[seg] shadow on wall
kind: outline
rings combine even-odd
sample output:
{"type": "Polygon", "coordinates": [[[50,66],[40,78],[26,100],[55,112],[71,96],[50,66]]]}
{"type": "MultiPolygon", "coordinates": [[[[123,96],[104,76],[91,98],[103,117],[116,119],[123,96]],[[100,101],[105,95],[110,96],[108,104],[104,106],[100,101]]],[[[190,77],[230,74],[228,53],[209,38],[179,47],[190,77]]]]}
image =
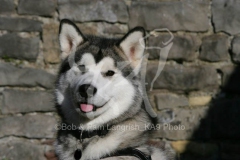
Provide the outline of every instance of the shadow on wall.
{"type": "Polygon", "coordinates": [[[222,71],[218,72],[222,74],[223,80],[220,93],[211,101],[209,109],[206,117],[202,119],[198,128],[194,132],[191,138],[192,142],[188,143],[186,147],[184,152],[180,156],[180,160],[239,160],[240,158],[240,66],[238,66],[233,69],[232,67],[226,68],[222,71]],[[198,153],[193,153],[197,151],[198,149],[198,153]]]}

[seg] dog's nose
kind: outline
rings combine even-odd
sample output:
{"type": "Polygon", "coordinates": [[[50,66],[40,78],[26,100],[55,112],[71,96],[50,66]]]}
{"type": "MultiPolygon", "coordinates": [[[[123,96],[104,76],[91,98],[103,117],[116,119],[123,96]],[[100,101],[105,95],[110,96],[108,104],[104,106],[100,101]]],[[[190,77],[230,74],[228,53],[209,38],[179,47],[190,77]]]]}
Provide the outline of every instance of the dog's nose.
{"type": "Polygon", "coordinates": [[[89,84],[86,84],[79,86],[79,90],[78,90],[81,97],[86,98],[94,96],[97,91],[97,90],[98,89],[93,86],[89,84]]]}

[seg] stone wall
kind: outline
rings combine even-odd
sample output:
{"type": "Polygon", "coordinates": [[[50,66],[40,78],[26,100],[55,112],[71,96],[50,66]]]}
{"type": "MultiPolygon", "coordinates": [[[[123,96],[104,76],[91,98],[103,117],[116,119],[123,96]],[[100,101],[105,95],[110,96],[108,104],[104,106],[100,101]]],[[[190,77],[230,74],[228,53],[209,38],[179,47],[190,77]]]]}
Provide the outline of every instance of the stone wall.
{"type": "MultiPolygon", "coordinates": [[[[236,0],[124,0],[81,0],[0,0],[0,158],[5,160],[12,159],[44,159],[44,152],[51,149],[51,141],[55,135],[54,127],[57,121],[52,98],[53,82],[60,62],[58,41],[57,36],[58,32],[59,20],[65,18],[75,21],[83,33],[113,37],[122,35],[135,26],[144,26],[148,33],[156,29],[168,28],[174,34],[173,45],[169,53],[165,67],[153,86],[153,91],[149,92],[149,98],[155,110],[158,114],[159,122],[166,125],[157,132],[154,138],[169,142],[177,152],[177,156],[181,160],[203,159],[208,160],[234,160],[240,159],[240,101],[239,97],[240,91],[240,69],[238,65],[240,61],[240,5],[240,1],[236,0]]],[[[150,53],[147,71],[147,84],[150,84],[156,73],[159,55],[158,50],[146,50],[150,53]]],[[[168,32],[161,32],[159,37],[149,37],[147,46],[159,46],[167,36],[168,32]]]]}

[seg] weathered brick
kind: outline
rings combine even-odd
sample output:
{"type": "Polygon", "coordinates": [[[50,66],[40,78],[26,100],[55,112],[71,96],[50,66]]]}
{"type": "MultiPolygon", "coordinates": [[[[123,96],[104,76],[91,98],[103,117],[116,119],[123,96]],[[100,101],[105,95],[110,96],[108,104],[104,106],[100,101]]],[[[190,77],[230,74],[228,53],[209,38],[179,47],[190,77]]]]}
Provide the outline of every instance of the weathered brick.
{"type": "Polygon", "coordinates": [[[223,74],[222,79],[222,86],[223,90],[228,92],[235,93],[240,93],[240,87],[239,83],[240,79],[240,67],[238,66],[225,66],[221,68],[220,69],[220,70],[222,73],[223,74]]]}
{"type": "Polygon", "coordinates": [[[212,3],[212,11],[214,27],[216,32],[221,31],[223,31],[231,34],[235,34],[240,33],[240,29],[239,31],[240,25],[240,17],[238,16],[240,13],[240,9],[239,11],[240,5],[240,1],[236,0],[213,0],[212,3]]]}
{"type": "Polygon", "coordinates": [[[161,128],[156,132],[155,137],[159,137],[164,138],[175,140],[190,139],[203,139],[210,138],[211,134],[210,129],[211,129],[210,125],[210,121],[207,121],[204,119],[208,112],[208,108],[206,107],[200,107],[202,108],[186,109],[183,108],[179,109],[169,109],[158,112],[158,118],[161,125],[161,128]],[[194,133],[196,129],[198,129],[198,133],[194,133]]]}
{"type": "Polygon", "coordinates": [[[207,31],[209,27],[209,21],[208,17],[209,9],[209,1],[187,1],[165,2],[155,2],[133,1],[129,9],[130,18],[129,23],[130,28],[137,26],[144,26],[148,30],[163,28],[167,28],[174,31],[180,30],[189,31],[207,31]]]}
{"type": "Polygon", "coordinates": [[[1,92],[0,94],[0,113],[2,113],[3,100],[3,97],[1,92]]]}
{"type": "Polygon", "coordinates": [[[9,13],[14,12],[15,9],[14,0],[0,0],[0,5],[1,3],[0,8],[0,13],[9,13]]]}
{"type": "MultiPolygon", "coordinates": [[[[217,87],[218,86],[217,81],[217,74],[216,70],[211,67],[203,66],[205,67],[199,66],[195,66],[187,67],[180,65],[176,65],[172,66],[170,65],[165,65],[161,73],[157,78],[155,82],[154,81],[153,89],[160,89],[179,90],[183,90],[187,91],[194,90],[202,90],[213,89],[217,87]]],[[[156,74],[156,72],[158,68],[158,64],[148,64],[147,70],[146,81],[148,83],[147,87],[149,87],[156,74]]]]}
{"type": "Polygon", "coordinates": [[[235,37],[232,42],[232,53],[233,51],[232,57],[233,61],[237,63],[240,63],[240,37],[235,37]]]}
{"type": "Polygon", "coordinates": [[[53,83],[55,79],[55,76],[45,71],[37,69],[27,68],[19,68],[12,65],[6,63],[0,62],[0,86],[20,86],[29,87],[40,86],[46,88],[52,88],[54,83],[53,83]]]}
{"type": "Polygon", "coordinates": [[[159,110],[169,108],[174,108],[182,106],[188,106],[188,99],[184,96],[179,96],[174,94],[166,93],[160,93],[156,95],[155,94],[155,99],[157,106],[157,107],[159,110]]]}
{"type": "Polygon", "coordinates": [[[24,139],[20,138],[11,137],[7,137],[0,140],[0,159],[5,160],[12,160],[16,159],[21,160],[31,159],[38,160],[43,160],[47,159],[44,157],[44,148],[47,146],[41,145],[40,145],[29,140],[24,139]]]}
{"type": "Polygon", "coordinates": [[[189,105],[192,106],[202,106],[207,105],[211,102],[212,98],[211,96],[193,96],[195,97],[192,96],[190,97],[189,98],[189,105]]]}
{"type": "Polygon", "coordinates": [[[38,37],[28,38],[24,38],[20,37],[15,33],[8,33],[10,34],[6,34],[0,37],[0,42],[1,46],[0,53],[0,57],[5,58],[12,58],[21,59],[32,60],[36,60],[39,50],[39,39],[38,37]]]}
{"type": "Polygon", "coordinates": [[[41,25],[43,24],[40,21],[34,20],[23,18],[14,18],[4,17],[0,17],[0,29],[4,30],[15,31],[27,31],[25,32],[32,31],[36,31],[40,32],[42,29],[41,25]]]}
{"type": "Polygon", "coordinates": [[[85,34],[90,34],[104,36],[109,36],[115,34],[123,34],[127,33],[128,29],[126,25],[120,24],[111,24],[104,22],[92,22],[88,23],[81,23],[77,24],[81,31],[85,34]]]}
{"type": "MultiPolygon", "coordinates": [[[[190,61],[195,59],[198,55],[197,52],[199,49],[201,43],[200,39],[196,36],[184,35],[185,36],[174,35],[173,41],[173,44],[168,54],[168,55],[167,59],[182,60],[190,61]]],[[[161,34],[157,37],[155,37],[151,36],[149,39],[149,47],[158,47],[162,48],[167,47],[162,44],[162,42],[168,42],[170,38],[170,35],[165,34],[161,34]]],[[[160,50],[158,49],[149,49],[151,50],[146,50],[150,52],[149,59],[154,59],[159,58],[160,50]]]]}
{"type": "Polygon", "coordinates": [[[70,3],[66,1],[59,1],[59,7],[60,19],[66,18],[69,19],[76,21],[82,22],[91,21],[99,21],[99,20],[111,22],[127,22],[128,20],[128,14],[127,7],[124,1],[122,0],[114,1],[116,0],[93,0],[89,1],[86,0],[82,1],[71,1],[71,3],[70,3]]]}
{"type": "Polygon", "coordinates": [[[199,58],[202,60],[204,60],[214,62],[226,60],[229,58],[228,53],[228,37],[224,35],[210,35],[212,36],[204,37],[203,40],[201,50],[199,58]]]}
{"type": "Polygon", "coordinates": [[[43,91],[32,91],[12,90],[4,90],[3,95],[3,99],[2,113],[5,114],[13,113],[17,113],[21,112],[22,113],[38,111],[54,111],[53,95],[51,93],[43,91]]]}
{"type": "Polygon", "coordinates": [[[20,0],[18,6],[18,13],[21,14],[39,15],[44,16],[52,16],[54,14],[56,6],[56,0],[40,0],[36,1],[30,0],[20,0]]]}
{"type": "Polygon", "coordinates": [[[58,41],[58,30],[59,24],[56,24],[52,23],[50,24],[45,24],[43,27],[43,50],[44,58],[47,63],[56,63],[60,62],[60,53],[58,41]]]}
{"type": "Polygon", "coordinates": [[[57,122],[54,116],[50,115],[38,114],[34,115],[15,116],[11,116],[5,117],[0,118],[0,129],[1,127],[0,133],[0,137],[9,136],[22,136],[30,138],[53,138],[55,134],[56,129],[54,128],[57,123],[57,122]]]}

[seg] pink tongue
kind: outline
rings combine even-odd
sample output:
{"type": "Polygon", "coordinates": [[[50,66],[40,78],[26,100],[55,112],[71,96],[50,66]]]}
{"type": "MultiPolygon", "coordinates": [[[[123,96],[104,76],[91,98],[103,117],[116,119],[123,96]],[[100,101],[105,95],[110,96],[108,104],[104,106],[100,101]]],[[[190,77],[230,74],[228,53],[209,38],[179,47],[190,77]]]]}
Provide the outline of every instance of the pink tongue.
{"type": "Polygon", "coordinates": [[[94,107],[92,106],[94,105],[88,104],[80,104],[80,107],[83,112],[88,112],[92,111],[94,107]]]}

